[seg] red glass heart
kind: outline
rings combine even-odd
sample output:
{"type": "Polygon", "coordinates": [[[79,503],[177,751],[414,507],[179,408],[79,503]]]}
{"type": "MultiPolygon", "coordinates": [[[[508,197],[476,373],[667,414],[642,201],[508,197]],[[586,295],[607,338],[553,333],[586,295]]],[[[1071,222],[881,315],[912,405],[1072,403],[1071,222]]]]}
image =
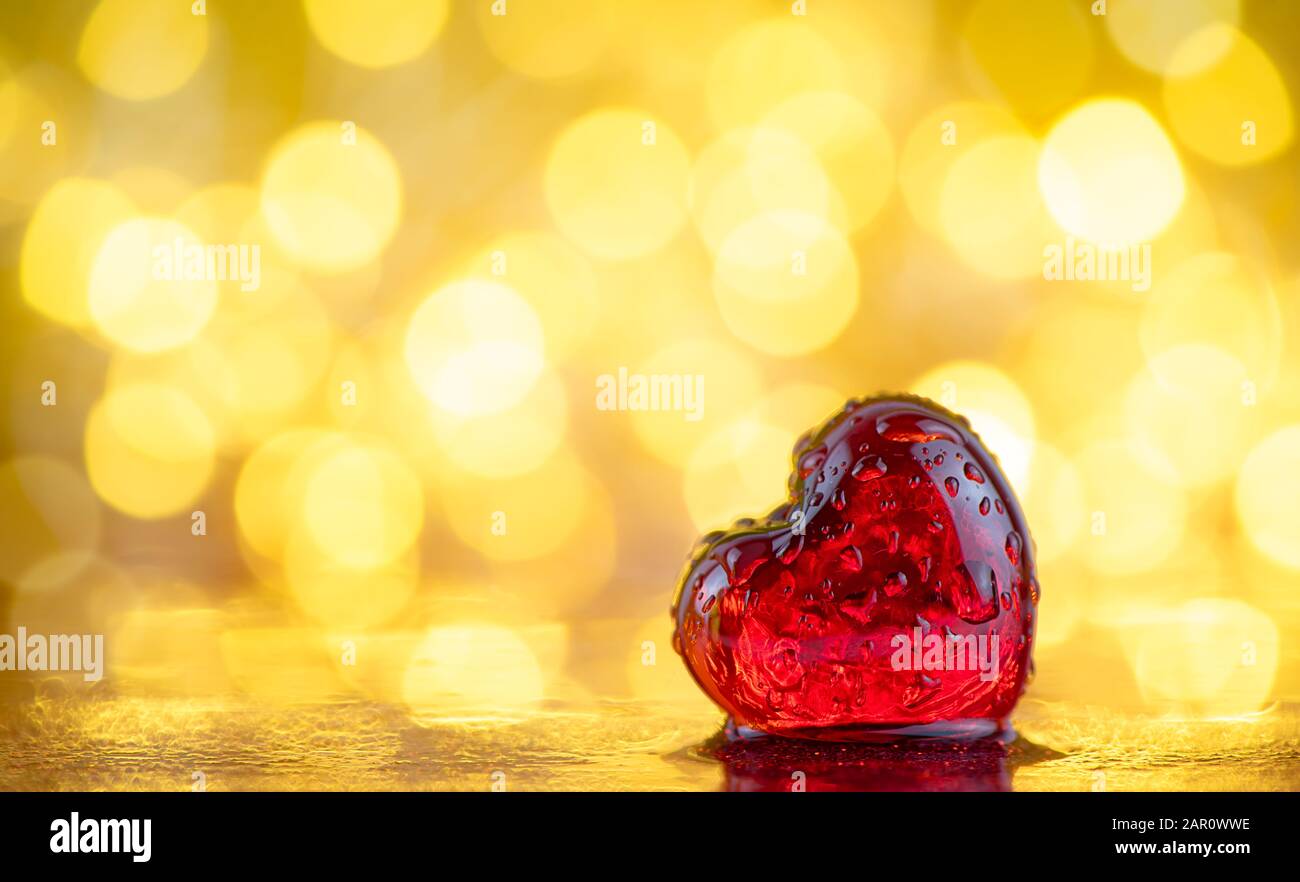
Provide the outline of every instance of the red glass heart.
{"type": "Polygon", "coordinates": [[[974,735],[999,730],[1023,691],[1031,666],[1033,626],[1039,593],[1030,539],[1018,501],[998,465],[963,418],[927,400],[909,395],[855,400],[795,445],[788,500],[762,521],[740,520],[729,531],[709,533],[699,541],[677,589],[675,646],[700,686],[730,715],[733,726],[773,734],[836,740],[872,740],[884,733],[974,735]]]}

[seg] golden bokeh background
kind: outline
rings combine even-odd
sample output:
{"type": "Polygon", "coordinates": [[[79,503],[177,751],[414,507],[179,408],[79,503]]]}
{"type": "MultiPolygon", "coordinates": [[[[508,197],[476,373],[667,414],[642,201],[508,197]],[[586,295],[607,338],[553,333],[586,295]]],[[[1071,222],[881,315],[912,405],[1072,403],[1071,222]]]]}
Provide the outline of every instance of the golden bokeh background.
{"type": "MultiPolygon", "coordinates": [[[[108,664],[100,684],[58,676],[60,697],[123,703],[104,740],[177,724],[176,707],[290,709],[307,704],[374,702],[422,728],[528,721],[580,708],[669,707],[708,730],[719,719],[673,654],[667,610],[683,557],[697,534],[770,509],[783,495],[793,441],[850,397],[887,390],[920,392],[968,416],[1017,487],[1037,546],[1043,592],[1031,701],[1154,720],[1259,722],[1300,698],[1300,164],[1295,132],[1300,83],[1300,5],[1262,0],[878,0],[381,0],[55,0],[0,6],[0,263],[4,284],[0,454],[0,632],[104,633],[108,664]],[[601,408],[600,382],[621,372],[703,379],[699,412],[601,408]],[[205,249],[247,258],[240,276],[159,277],[157,250],[205,249]]],[[[0,672],[0,698],[13,709],[40,706],[49,682],[0,672]]]]}

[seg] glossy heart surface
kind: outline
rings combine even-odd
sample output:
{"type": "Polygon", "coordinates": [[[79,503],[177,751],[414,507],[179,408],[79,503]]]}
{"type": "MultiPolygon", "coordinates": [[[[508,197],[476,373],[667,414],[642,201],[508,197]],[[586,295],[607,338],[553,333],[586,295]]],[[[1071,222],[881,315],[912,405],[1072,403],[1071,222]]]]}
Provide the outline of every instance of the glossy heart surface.
{"type": "Polygon", "coordinates": [[[1019,503],[997,463],[963,419],[932,402],[912,396],[884,396],[853,401],[796,444],[787,500],[763,520],[744,520],[700,539],[677,589],[674,644],[698,683],[738,726],[772,734],[839,740],[865,739],[893,730],[956,732],[972,720],[1001,724],[1018,700],[1031,669],[1032,636],[1039,594],[1031,542],[1019,503]]]}

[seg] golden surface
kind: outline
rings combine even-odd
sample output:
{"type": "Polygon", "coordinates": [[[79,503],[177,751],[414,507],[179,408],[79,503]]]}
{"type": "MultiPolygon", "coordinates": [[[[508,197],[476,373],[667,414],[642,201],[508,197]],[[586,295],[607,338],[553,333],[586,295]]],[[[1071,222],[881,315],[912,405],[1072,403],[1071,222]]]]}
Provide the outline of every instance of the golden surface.
{"type": "Polygon", "coordinates": [[[278,708],[241,701],[203,703],[184,699],[124,698],[93,700],[48,696],[6,711],[0,719],[0,789],[81,790],[190,790],[201,771],[208,790],[492,790],[494,784],[509,791],[593,790],[598,791],[788,790],[800,771],[809,790],[1289,790],[1300,786],[1300,716],[1295,707],[1277,708],[1246,721],[1167,721],[1073,705],[1027,701],[1014,718],[1019,737],[1011,743],[918,741],[882,746],[773,741],[726,744],[715,721],[669,705],[639,702],[609,702],[582,707],[554,707],[521,721],[484,720],[417,725],[395,707],[351,701],[278,708]]]}

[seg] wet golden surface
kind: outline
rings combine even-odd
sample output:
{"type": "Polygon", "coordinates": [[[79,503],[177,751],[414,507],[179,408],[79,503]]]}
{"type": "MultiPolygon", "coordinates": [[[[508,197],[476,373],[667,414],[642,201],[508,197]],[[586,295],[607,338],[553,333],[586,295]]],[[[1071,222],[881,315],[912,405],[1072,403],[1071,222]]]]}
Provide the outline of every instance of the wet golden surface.
{"type": "Polygon", "coordinates": [[[1295,706],[1277,706],[1253,718],[1217,721],[1179,721],[1120,714],[1106,709],[1038,701],[1023,702],[1014,721],[1019,736],[1008,744],[990,740],[963,744],[933,741],[874,746],[775,741],[728,743],[719,734],[718,721],[666,705],[636,702],[551,707],[518,719],[426,720],[420,725],[396,706],[350,701],[293,706],[256,704],[244,699],[206,701],[152,698],[85,698],[68,695],[9,702],[0,712],[0,788],[32,790],[189,790],[201,779],[209,790],[490,790],[495,785],[513,791],[562,790],[788,790],[798,781],[809,790],[1293,790],[1300,786],[1300,717],[1295,706]]]}

